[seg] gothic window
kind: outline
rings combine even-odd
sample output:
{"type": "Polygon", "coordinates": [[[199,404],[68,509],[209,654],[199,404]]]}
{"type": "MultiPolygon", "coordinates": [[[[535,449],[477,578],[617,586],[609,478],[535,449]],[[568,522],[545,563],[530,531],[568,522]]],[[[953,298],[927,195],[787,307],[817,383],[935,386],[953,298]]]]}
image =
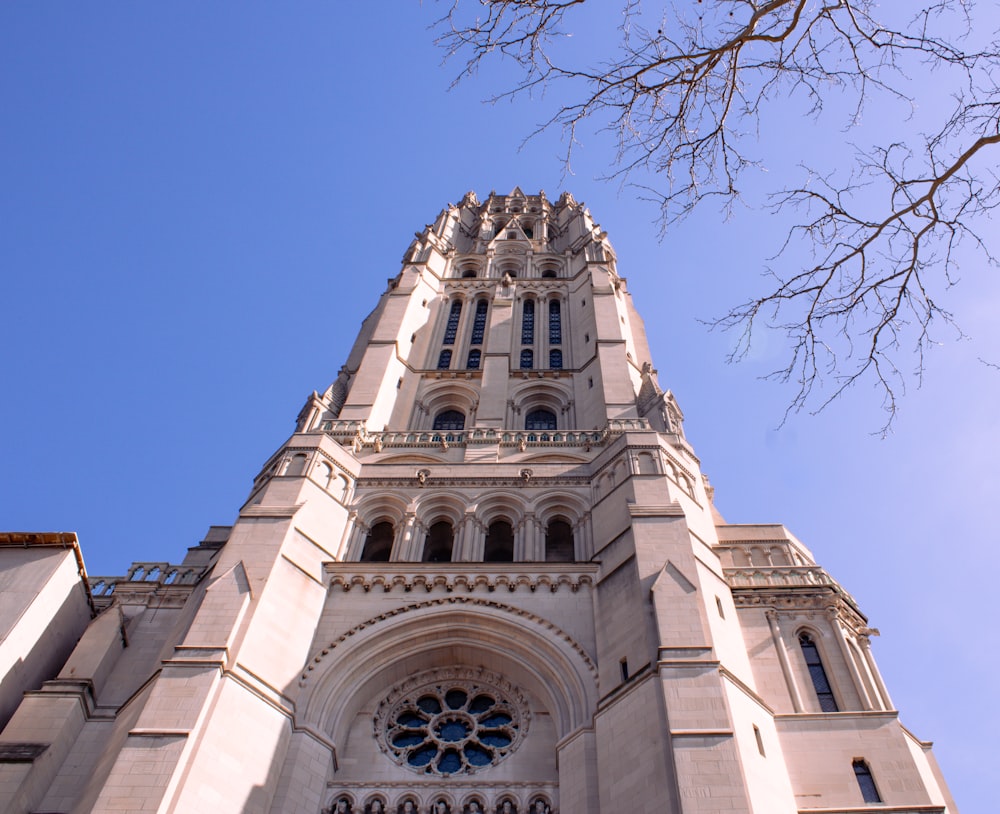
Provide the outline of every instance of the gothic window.
{"type": "Polygon", "coordinates": [[[462,306],[461,300],[454,300],[451,306],[447,322],[443,341],[443,345],[454,345],[456,337],[462,306]]]}
{"type": "Polygon", "coordinates": [[[488,304],[486,300],[482,299],[477,302],[471,337],[471,345],[481,345],[483,342],[487,316],[488,304]]]}
{"type": "Polygon", "coordinates": [[[555,414],[548,410],[544,409],[536,409],[527,414],[525,422],[525,430],[547,430],[554,431],[557,427],[555,414]]]}
{"type": "Polygon", "coordinates": [[[561,307],[559,301],[554,300],[549,303],[549,343],[552,345],[560,345],[562,333],[561,318],[561,307]]]}
{"type": "Polygon", "coordinates": [[[809,633],[802,633],[799,637],[800,645],[822,712],[838,712],[839,708],[836,701],[817,647],[809,633]]]}
{"type": "Polygon", "coordinates": [[[534,300],[526,300],[523,305],[522,314],[522,328],[521,343],[524,345],[534,345],[535,305],[534,300]]]}
{"type": "Polygon", "coordinates": [[[467,362],[467,369],[474,370],[480,368],[481,358],[481,349],[470,349],[467,362]]]}
{"type": "Polygon", "coordinates": [[[475,269],[467,269],[461,273],[462,278],[475,278],[477,275],[475,269]]]}
{"type": "Polygon", "coordinates": [[[882,800],[875,784],[871,771],[866,762],[862,759],[855,759],[853,762],[853,769],[865,803],[882,803],[882,800]]]}
{"type": "Polygon", "coordinates": [[[548,525],[545,537],[545,562],[572,562],[574,558],[574,546],[571,526],[564,520],[552,520],[548,525]]]}
{"type": "Polygon", "coordinates": [[[446,410],[437,414],[434,420],[432,429],[437,430],[464,430],[465,416],[462,412],[455,410],[446,410]]]}
{"type": "Polygon", "coordinates": [[[431,526],[425,540],[422,562],[451,562],[454,535],[451,524],[446,521],[438,521],[431,526]]]}
{"type": "MultiPolygon", "coordinates": [[[[502,677],[481,670],[446,669],[432,671],[414,676],[395,689],[379,706],[375,719],[376,738],[381,750],[397,764],[425,776],[446,777],[473,773],[494,766],[517,748],[528,727],[524,698],[502,677]]],[[[436,814],[439,807],[436,803],[432,810],[436,814]]]]}
{"type": "Polygon", "coordinates": [[[440,370],[445,370],[449,369],[451,363],[452,353],[452,349],[445,349],[440,352],[437,367],[440,370]]]}
{"type": "Polygon", "coordinates": [[[363,562],[389,562],[394,536],[393,524],[385,520],[374,525],[368,533],[360,559],[363,562]]]}
{"type": "Polygon", "coordinates": [[[520,369],[525,370],[530,370],[533,366],[533,351],[529,349],[522,349],[520,356],[520,369]]]}
{"type": "Polygon", "coordinates": [[[491,523],[486,535],[484,557],[484,562],[512,562],[514,557],[514,544],[513,531],[509,521],[496,521],[491,523]]]}
{"type": "Polygon", "coordinates": [[[555,349],[550,351],[549,358],[549,368],[555,370],[559,370],[563,368],[563,361],[562,350],[555,349]]]}

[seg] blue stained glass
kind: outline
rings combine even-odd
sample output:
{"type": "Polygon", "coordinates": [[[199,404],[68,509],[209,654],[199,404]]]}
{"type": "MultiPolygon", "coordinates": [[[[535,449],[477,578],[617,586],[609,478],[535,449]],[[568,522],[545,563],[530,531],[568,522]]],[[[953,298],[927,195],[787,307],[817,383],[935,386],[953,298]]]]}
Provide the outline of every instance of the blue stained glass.
{"type": "Polygon", "coordinates": [[[455,750],[447,750],[437,763],[437,767],[440,772],[447,774],[454,773],[460,770],[462,766],[462,761],[460,756],[455,750]]]}
{"type": "Polygon", "coordinates": [[[437,746],[430,744],[410,754],[407,761],[411,765],[417,767],[422,767],[428,765],[437,754],[437,746]]]}
{"type": "Polygon", "coordinates": [[[464,747],[464,751],[466,759],[471,765],[479,767],[487,765],[492,761],[491,753],[479,746],[470,743],[464,747]]]}
{"type": "Polygon", "coordinates": [[[520,369],[525,370],[530,370],[533,366],[533,351],[529,349],[525,349],[521,351],[520,360],[520,369]]]}
{"type": "Polygon", "coordinates": [[[550,369],[562,369],[563,363],[562,352],[559,350],[552,350],[550,353],[549,365],[550,369]]]}
{"type": "Polygon", "coordinates": [[[510,745],[512,741],[510,737],[499,731],[483,733],[479,738],[485,745],[502,748],[510,745]]]}
{"type": "Polygon", "coordinates": [[[553,345],[557,345],[561,344],[561,307],[559,301],[553,301],[549,303],[549,343],[553,345]]]}
{"type": "Polygon", "coordinates": [[[535,305],[533,300],[528,300],[524,302],[522,314],[522,336],[521,340],[522,344],[529,345],[534,344],[535,305]]]}
{"type": "Polygon", "coordinates": [[[455,342],[462,305],[460,301],[453,302],[450,310],[443,341],[443,345],[453,345],[455,342]]]}
{"type": "Polygon", "coordinates": [[[473,714],[479,714],[487,711],[495,704],[495,700],[489,696],[485,695],[478,695],[473,700],[469,706],[469,712],[473,714]]]}
{"type": "Polygon", "coordinates": [[[429,714],[436,714],[441,712],[441,706],[437,698],[433,696],[424,696],[417,701],[417,705],[420,709],[429,714]]]}
{"type": "Polygon", "coordinates": [[[397,722],[398,724],[405,727],[414,728],[422,727],[426,721],[412,711],[407,711],[398,716],[397,722]]]}
{"type": "Polygon", "coordinates": [[[449,721],[437,727],[437,734],[443,741],[454,742],[462,740],[466,738],[469,732],[469,728],[466,723],[459,721],[449,721]]]}
{"type": "Polygon", "coordinates": [[[454,709],[461,709],[465,704],[468,698],[467,694],[465,691],[458,689],[452,689],[445,694],[445,701],[449,708],[454,709]]]}
{"type": "Polygon", "coordinates": [[[393,746],[403,748],[417,745],[423,742],[426,736],[421,733],[402,733],[393,738],[392,743],[393,746]]]}
{"type": "Polygon", "coordinates": [[[479,345],[483,343],[488,305],[487,300],[479,300],[477,303],[471,338],[471,345],[479,345]]]}
{"type": "Polygon", "coordinates": [[[480,721],[480,726],[491,727],[500,726],[510,724],[512,720],[511,716],[502,712],[498,712],[480,721]]]}

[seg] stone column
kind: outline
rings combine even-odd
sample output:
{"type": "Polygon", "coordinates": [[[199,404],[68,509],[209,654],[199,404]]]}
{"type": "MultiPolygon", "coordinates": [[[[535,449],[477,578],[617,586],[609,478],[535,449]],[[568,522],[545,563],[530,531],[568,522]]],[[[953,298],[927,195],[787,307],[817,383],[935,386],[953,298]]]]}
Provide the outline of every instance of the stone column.
{"type": "Polygon", "coordinates": [[[791,698],[794,711],[798,713],[803,711],[803,705],[800,693],[788,660],[788,657],[778,622],[778,613],[773,610],[766,610],[765,615],[769,625],[774,646],[777,653],[779,664],[791,698]]]}

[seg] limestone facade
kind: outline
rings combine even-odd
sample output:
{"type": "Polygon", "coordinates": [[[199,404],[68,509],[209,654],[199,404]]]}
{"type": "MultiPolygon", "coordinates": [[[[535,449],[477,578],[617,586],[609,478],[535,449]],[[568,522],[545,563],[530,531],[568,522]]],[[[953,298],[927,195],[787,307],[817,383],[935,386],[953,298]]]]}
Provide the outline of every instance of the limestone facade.
{"type": "Polygon", "coordinates": [[[448,206],[413,241],[330,388],[307,399],[294,433],[263,466],[234,525],[214,528],[181,564],[137,563],[123,577],[87,577],[75,540],[7,535],[1,547],[0,810],[18,814],[108,812],[311,814],[612,814],[799,814],[957,814],[928,746],[903,728],[871,654],[868,623],[856,602],[783,526],[727,525],[719,518],[674,396],[660,387],[644,332],[606,234],[568,193],[553,201],[517,190],[448,206]],[[28,645],[45,641],[43,659],[28,645]]]}

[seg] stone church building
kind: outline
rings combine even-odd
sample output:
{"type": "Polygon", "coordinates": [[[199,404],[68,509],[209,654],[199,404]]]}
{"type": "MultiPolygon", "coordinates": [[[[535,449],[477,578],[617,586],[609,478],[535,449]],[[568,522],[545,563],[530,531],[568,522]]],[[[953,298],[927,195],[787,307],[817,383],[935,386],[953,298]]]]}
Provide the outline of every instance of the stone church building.
{"type": "Polygon", "coordinates": [[[9,814],[156,812],[160,814],[795,814],[958,814],[927,743],[903,727],[871,653],[868,621],[857,604],[791,532],[779,525],[728,525],[717,513],[676,399],[659,383],[643,328],[606,234],[569,193],[554,201],[519,190],[447,206],[413,241],[330,388],[307,399],[292,435],[263,465],[232,527],[213,527],[180,564],[143,561],[119,577],[87,577],[76,536],[64,533],[0,534],[0,811],[9,814]]]}

